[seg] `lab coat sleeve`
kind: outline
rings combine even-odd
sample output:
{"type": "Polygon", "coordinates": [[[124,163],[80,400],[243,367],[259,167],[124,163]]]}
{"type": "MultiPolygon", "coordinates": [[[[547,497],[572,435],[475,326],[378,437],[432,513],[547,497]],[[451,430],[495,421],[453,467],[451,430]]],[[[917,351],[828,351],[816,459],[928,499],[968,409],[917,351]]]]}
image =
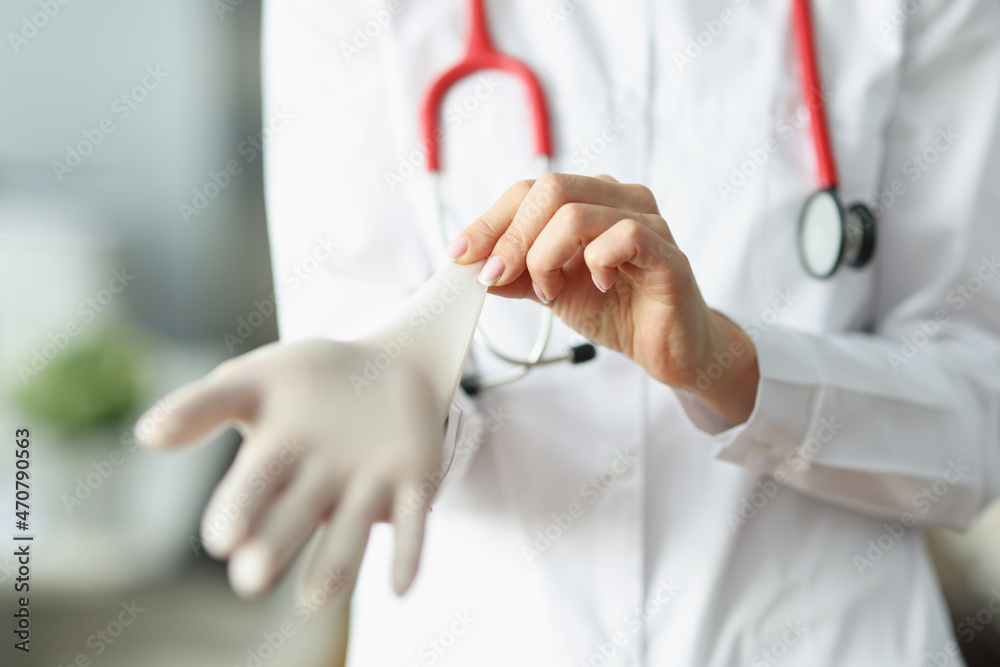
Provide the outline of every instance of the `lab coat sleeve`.
{"type": "MultiPolygon", "coordinates": [[[[413,183],[396,184],[386,176],[397,173],[400,159],[413,145],[392,129],[394,108],[382,61],[385,40],[371,43],[363,52],[350,51],[353,28],[371,20],[363,3],[266,2],[263,19],[263,120],[266,127],[274,117],[291,118],[286,127],[270,136],[264,150],[265,184],[269,234],[280,337],[285,342],[315,337],[350,341],[370,332],[390,318],[436,269],[427,241],[419,231],[409,190],[413,183]]],[[[447,477],[457,476],[468,464],[472,452],[462,452],[461,439],[476,428],[480,416],[474,402],[459,391],[450,411],[442,454],[447,477]]]]}
{"type": "Polygon", "coordinates": [[[926,2],[908,19],[898,102],[886,130],[887,143],[881,192],[902,174],[907,189],[879,218],[876,321],[873,333],[811,333],[777,325],[759,333],[755,341],[761,377],[754,410],[746,423],[730,429],[693,396],[679,392],[682,404],[696,427],[711,435],[718,458],[770,475],[806,494],[882,518],[965,528],[977,511],[1000,494],[1000,220],[1000,6],[994,2],[926,2]],[[918,163],[920,156],[936,145],[939,157],[932,165],[918,163]]]}

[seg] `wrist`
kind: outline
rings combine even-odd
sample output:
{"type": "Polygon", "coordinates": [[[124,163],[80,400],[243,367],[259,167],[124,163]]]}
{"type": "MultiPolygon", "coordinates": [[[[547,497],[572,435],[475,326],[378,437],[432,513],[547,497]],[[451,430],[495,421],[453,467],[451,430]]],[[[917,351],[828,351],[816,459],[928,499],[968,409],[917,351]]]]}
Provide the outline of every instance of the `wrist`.
{"type": "Polygon", "coordinates": [[[695,382],[685,388],[697,397],[730,424],[734,426],[745,422],[753,411],[760,377],[756,349],[750,337],[737,325],[716,310],[710,310],[710,316],[713,345],[698,369],[695,382]]]}

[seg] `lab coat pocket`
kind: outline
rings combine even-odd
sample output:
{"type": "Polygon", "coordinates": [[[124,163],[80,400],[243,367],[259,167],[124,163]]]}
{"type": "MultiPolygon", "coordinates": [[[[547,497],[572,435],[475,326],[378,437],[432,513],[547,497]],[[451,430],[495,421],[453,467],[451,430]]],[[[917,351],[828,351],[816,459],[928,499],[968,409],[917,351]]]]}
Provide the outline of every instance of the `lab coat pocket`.
{"type": "MultiPolygon", "coordinates": [[[[799,250],[798,233],[800,216],[806,199],[816,191],[816,161],[808,122],[790,116],[774,120],[776,150],[771,154],[767,164],[761,241],[756,270],[760,303],[764,308],[778,297],[795,305],[782,315],[782,324],[818,331],[859,330],[871,326],[874,286],[878,271],[878,250],[877,237],[875,255],[864,268],[858,269],[842,264],[832,277],[822,280],[810,276],[804,268],[799,250]]],[[[831,122],[831,138],[840,184],[838,191],[845,209],[859,202],[868,203],[878,190],[885,142],[876,128],[847,127],[831,122]]]]}
{"type": "Polygon", "coordinates": [[[456,393],[449,411],[442,448],[441,483],[445,484],[458,479],[465,475],[482,446],[488,441],[489,431],[478,406],[469,396],[459,389],[456,393]]]}

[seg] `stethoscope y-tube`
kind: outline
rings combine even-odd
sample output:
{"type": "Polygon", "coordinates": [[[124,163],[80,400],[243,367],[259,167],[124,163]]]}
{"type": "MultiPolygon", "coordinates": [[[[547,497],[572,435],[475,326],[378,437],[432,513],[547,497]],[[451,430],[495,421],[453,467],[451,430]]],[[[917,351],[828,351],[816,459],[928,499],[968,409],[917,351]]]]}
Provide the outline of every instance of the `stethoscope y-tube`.
{"type": "MultiPolygon", "coordinates": [[[[550,124],[543,90],[535,75],[526,64],[495,49],[489,35],[483,0],[469,0],[468,6],[470,25],[465,54],[462,59],[433,82],[425,98],[421,113],[421,130],[427,150],[427,166],[434,190],[442,248],[449,242],[439,178],[440,167],[439,140],[442,135],[439,126],[440,109],[447,93],[456,82],[482,70],[493,69],[504,71],[522,82],[526,90],[534,129],[535,151],[543,173],[549,171],[549,159],[552,153],[550,124]]],[[[512,382],[524,376],[531,368],[564,361],[575,364],[593,359],[596,355],[595,345],[588,343],[576,346],[563,355],[547,358],[543,356],[551,336],[553,314],[550,308],[543,308],[542,317],[537,336],[527,358],[520,359],[504,354],[492,343],[478,326],[474,337],[478,345],[499,359],[514,366],[509,372],[488,377],[476,374],[463,377],[461,385],[468,394],[475,395],[488,388],[512,382]]]]}

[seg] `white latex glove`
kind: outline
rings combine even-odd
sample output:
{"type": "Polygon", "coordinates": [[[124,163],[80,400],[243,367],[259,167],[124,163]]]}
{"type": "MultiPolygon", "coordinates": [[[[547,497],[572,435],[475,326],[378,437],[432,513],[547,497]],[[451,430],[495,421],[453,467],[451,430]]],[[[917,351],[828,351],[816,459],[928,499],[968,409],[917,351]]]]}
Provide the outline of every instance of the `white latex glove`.
{"type": "Polygon", "coordinates": [[[250,597],[269,589],[318,527],[324,531],[298,590],[303,599],[345,600],[352,589],[373,522],[391,520],[395,524],[396,540],[393,581],[399,595],[409,588],[417,570],[430,494],[427,482],[439,478],[445,416],[463,366],[486,291],[474,279],[478,268],[449,264],[416,293],[397,320],[359,343],[311,340],[290,344],[272,344],[225,362],[206,377],[174,392],[137,421],[136,438],[151,448],[166,448],[196,441],[229,424],[235,425],[244,438],[233,464],[213,494],[202,519],[202,545],[213,557],[230,558],[228,572],[234,591],[250,597]],[[368,363],[387,359],[383,343],[399,342],[401,334],[406,344],[394,349],[400,353],[374,378],[359,384],[368,363]],[[165,418],[159,405],[169,406],[165,418]]]}

